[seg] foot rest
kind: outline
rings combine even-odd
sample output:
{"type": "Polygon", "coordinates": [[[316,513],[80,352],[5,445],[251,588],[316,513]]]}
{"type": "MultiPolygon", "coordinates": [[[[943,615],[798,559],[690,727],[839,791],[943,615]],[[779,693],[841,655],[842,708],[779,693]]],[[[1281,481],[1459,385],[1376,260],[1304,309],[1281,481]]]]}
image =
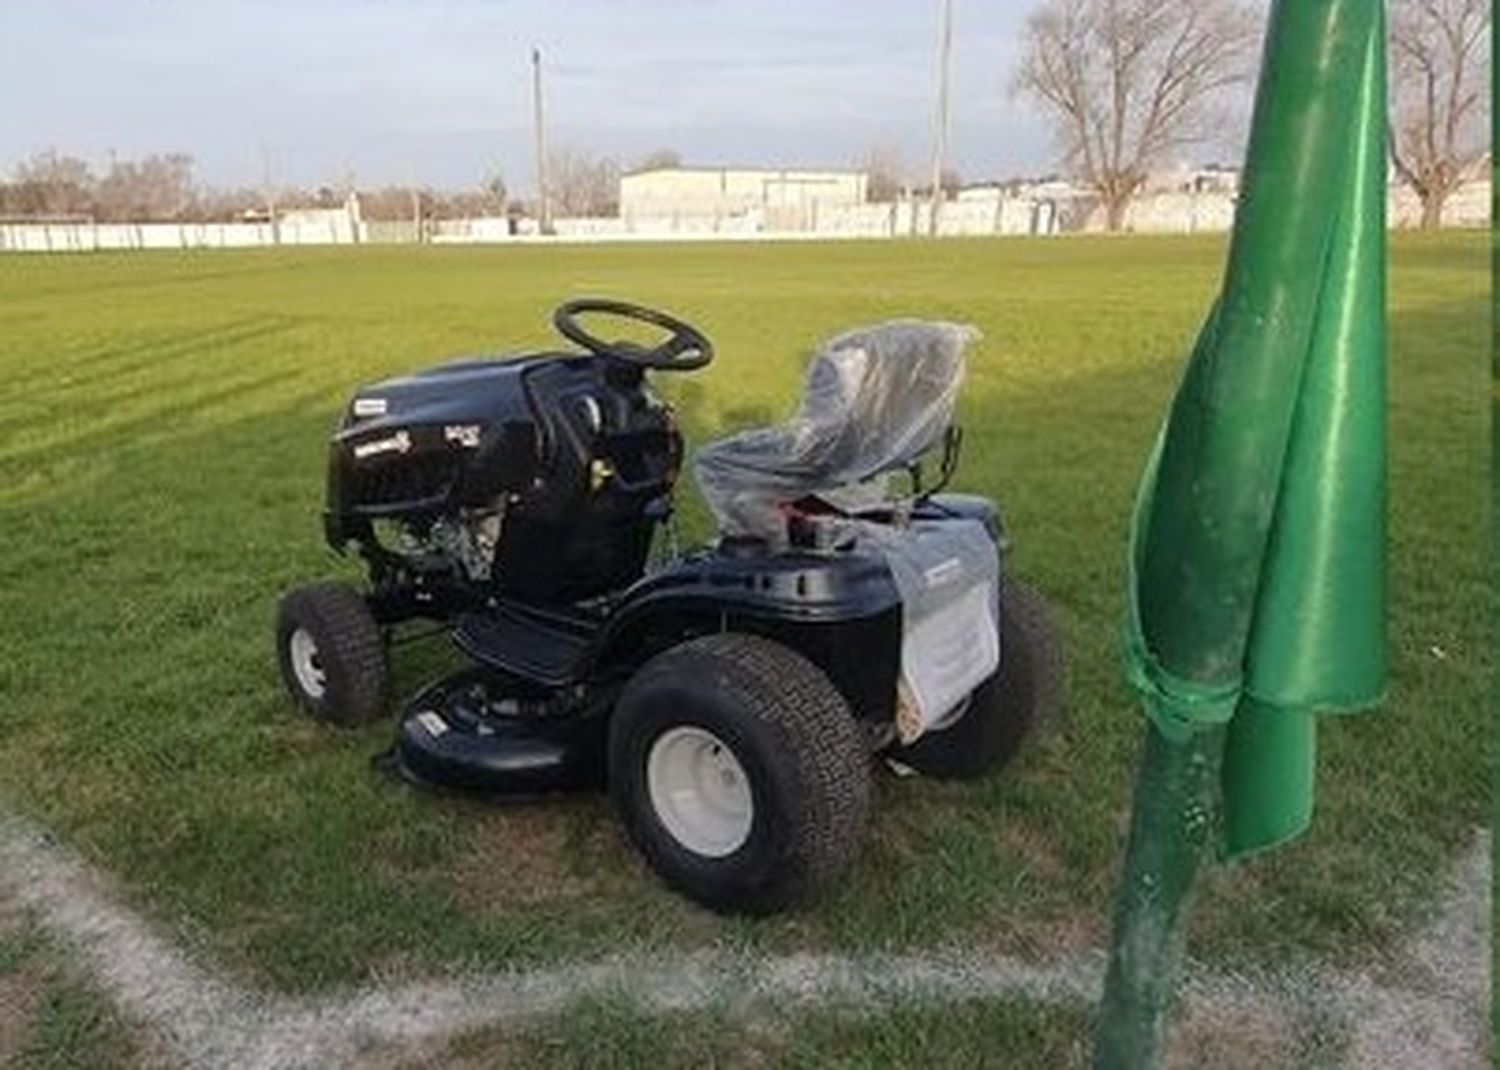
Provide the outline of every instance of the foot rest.
{"type": "Polygon", "coordinates": [[[546,686],[561,686],[575,682],[598,627],[590,620],[516,606],[501,606],[488,612],[465,615],[459,619],[454,635],[455,642],[466,654],[480,662],[546,686]]]}

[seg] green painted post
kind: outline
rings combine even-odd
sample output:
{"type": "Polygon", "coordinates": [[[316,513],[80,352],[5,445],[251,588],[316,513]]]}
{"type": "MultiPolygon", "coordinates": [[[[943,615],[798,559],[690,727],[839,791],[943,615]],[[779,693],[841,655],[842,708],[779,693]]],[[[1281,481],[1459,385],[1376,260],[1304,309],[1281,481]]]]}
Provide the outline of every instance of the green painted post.
{"type": "Polygon", "coordinates": [[[1143,749],[1129,840],[1129,860],[1117,896],[1116,932],[1094,1054],[1094,1067],[1118,1070],[1155,1065],[1162,1046],[1184,940],[1186,915],[1199,863],[1210,847],[1223,743],[1222,729],[1196,733],[1182,744],[1169,741],[1154,725],[1148,727],[1143,749]]]}
{"type": "Polygon", "coordinates": [[[1315,712],[1356,708],[1378,699],[1384,688],[1384,432],[1385,50],[1381,0],[1276,0],[1271,9],[1241,196],[1222,293],[1201,333],[1142,483],[1133,529],[1125,668],[1149,716],[1118,899],[1110,964],[1095,1037],[1094,1066],[1109,1070],[1158,1066],[1197,867],[1217,843],[1227,855],[1241,855],[1280,843],[1306,828],[1312,809],[1315,712]]]}
{"type": "MultiPolygon", "coordinates": [[[[1491,571],[1492,585],[1500,576],[1500,286],[1496,282],[1500,277],[1500,164],[1494,156],[1493,147],[1500,144],[1500,81],[1492,73],[1500,67],[1500,36],[1491,31],[1491,128],[1492,132],[1491,171],[1492,192],[1491,241],[1492,293],[1491,327],[1492,331],[1491,478],[1491,571]]],[[[1492,766],[1492,858],[1500,856],[1500,761],[1492,766]]],[[[1491,1029],[1500,1035],[1500,985],[1492,984],[1491,1029]]],[[[1492,601],[1492,641],[1500,648],[1500,598],[1492,601]]],[[[1492,895],[1492,932],[1500,932],[1500,895],[1492,895]]],[[[1500,700],[1493,705],[1495,735],[1500,737],[1500,700]]],[[[1500,666],[1496,666],[1491,692],[1500,697],[1500,666]]]]}

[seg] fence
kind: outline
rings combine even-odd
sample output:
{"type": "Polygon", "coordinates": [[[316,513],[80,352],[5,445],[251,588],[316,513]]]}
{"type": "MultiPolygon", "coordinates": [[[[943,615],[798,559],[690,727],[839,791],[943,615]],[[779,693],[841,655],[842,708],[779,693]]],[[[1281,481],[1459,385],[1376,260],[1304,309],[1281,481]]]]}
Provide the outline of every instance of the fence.
{"type": "Polygon", "coordinates": [[[241,248],[281,245],[322,245],[355,243],[363,239],[365,224],[281,221],[277,223],[146,223],[135,224],[78,222],[38,223],[0,223],[0,251],[34,252],[228,248],[241,248]]]}
{"type": "MultiPolygon", "coordinates": [[[[445,244],[560,242],[829,239],[848,238],[884,239],[930,234],[932,208],[927,202],[910,201],[823,208],[797,230],[776,229],[777,220],[758,210],[720,217],[694,215],[556,219],[554,235],[540,236],[533,220],[500,218],[383,222],[359,220],[357,213],[338,210],[292,213],[277,222],[108,224],[87,222],[0,222],[0,251],[45,252],[162,249],[240,248],[282,245],[333,245],[427,241],[445,244]]],[[[1102,209],[1089,196],[1044,197],[1008,194],[998,190],[975,190],[941,205],[936,230],[940,236],[1048,235],[1102,230],[1102,209]]],[[[1126,230],[1142,233],[1223,232],[1232,225],[1236,203],[1233,194],[1221,192],[1162,192],[1138,196],[1126,212],[1126,230]]],[[[1489,223],[1490,181],[1482,180],[1466,184],[1449,200],[1443,220],[1447,226],[1482,227],[1489,223]]],[[[1394,186],[1389,199],[1392,226],[1415,226],[1421,218],[1420,203],[1408,187],[1394,186]]]]}

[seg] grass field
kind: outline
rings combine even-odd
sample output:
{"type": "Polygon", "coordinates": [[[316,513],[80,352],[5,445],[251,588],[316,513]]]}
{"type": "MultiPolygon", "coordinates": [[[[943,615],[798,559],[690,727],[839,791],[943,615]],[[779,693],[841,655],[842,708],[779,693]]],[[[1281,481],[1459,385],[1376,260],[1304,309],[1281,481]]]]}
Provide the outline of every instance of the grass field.
{"type": "Polygon", "coordinates": [[[65,952],[36,930],[24,916],[13,916],[0,907],[0,1067],[12,1070],[77,1070],[135,1065],[144,1056],[133,1030],[109,1004],[83,980],[65,952]]]}
{"type": "MultiPolygon", "coordinates": [[[[1126,518],[1139,468],[1222,265],[1219,239],[1156,239],[483,249],[369,249],[0,259],[0,532],[0,798],[43,821],[118,879],[126,896],[203,953],[276,987],[302,991],[362,979],[584,956],[625,947],[812,949],[990,947],[1041,955],[1103,943],[1141,721],[1121,680],[1116,652],[1126,518]],[[506,809],[412,793],[370,770],[391,726],[340,734],[300,719],[281,696],[271,653],[270,618],[281,590],[330,573],[355,575],[322,547],[319,524],[326,433],[353,385],[454,354],[544,344],[551,305],[578,293],[607,293],[667,307],[702,325],[718,342],[719,362],[699,375],[663,381],[694,440],[787,411],[808,346],[839,328],[899,314],[962,319],[982,328],[962,406],[967,435],[959,486],[998,498],[1016,540],[1015,563],[1055,604],[1072,660],[1068,718],[1003,776],[971,786],[881,778],[872,840],[844,886],[809,912],[757,922],[714,918],[659,888],[635,857],[602,799],[506,809]]],[[[1194,949],[1218,961],[1371,955],[1408,920],[1487,811],[1489,638],[1486,539],[1487,294],[1481,237],[1398,237],[1392,269],[1392,692],[1383,713],[1325,722],[1316,825],[1297,845],[1210,879],[1195,922],[1194,949]]],[[[448,657],[436,644],[407,658],[396,682],[405,693],[448,657]]],[[[705,536],[701,507],[688,502],[691,528],[705,536]]]]}

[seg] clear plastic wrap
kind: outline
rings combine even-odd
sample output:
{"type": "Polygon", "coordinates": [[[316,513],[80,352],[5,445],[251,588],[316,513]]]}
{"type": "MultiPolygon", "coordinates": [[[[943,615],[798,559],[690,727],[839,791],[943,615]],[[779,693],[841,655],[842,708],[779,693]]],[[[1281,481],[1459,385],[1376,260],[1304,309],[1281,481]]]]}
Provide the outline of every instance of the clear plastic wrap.
{"type": "Polygon", "coordinates": [[[807,495],[834,496],[909,464],[939,443],[951,422],[964,371],[964,349],[980,335],[974,327],[944,322],[897,320],[844,333],[823,344],[810,363],[802,406],[785,424],[743,431],[703,447],[694,461],[697,481],[724,534],[757,535],[781,543],[785,528],[777,506],[807,495]]]}
{"type": "MultiPolygon", "coordinates": [[[[709,445],[698,453],[695,466],[699,486],[725,535],[757,535],[780,547],[787,540],[782,504],[813,494],[852,513],[886,499],[884,474],[906,467],[940,443],[951,423],[963,376],[965,347],[980,336],[974,328],[954,323],[900,320],[843,333],[821,346],[809,364],[805,394],[799,411],[785,424],[744,431],[709,445]]],[[[999,559],[994,542],[983,523],[965,520],[876,522],[856,516],[828,521],[840,541],[851,538],[864,550],[884,556],[902,603],[902,646],[896,722],[905,743],[952,720],[972,690],[995,672],[1000,659],[998,624],[999,559]]]]}

